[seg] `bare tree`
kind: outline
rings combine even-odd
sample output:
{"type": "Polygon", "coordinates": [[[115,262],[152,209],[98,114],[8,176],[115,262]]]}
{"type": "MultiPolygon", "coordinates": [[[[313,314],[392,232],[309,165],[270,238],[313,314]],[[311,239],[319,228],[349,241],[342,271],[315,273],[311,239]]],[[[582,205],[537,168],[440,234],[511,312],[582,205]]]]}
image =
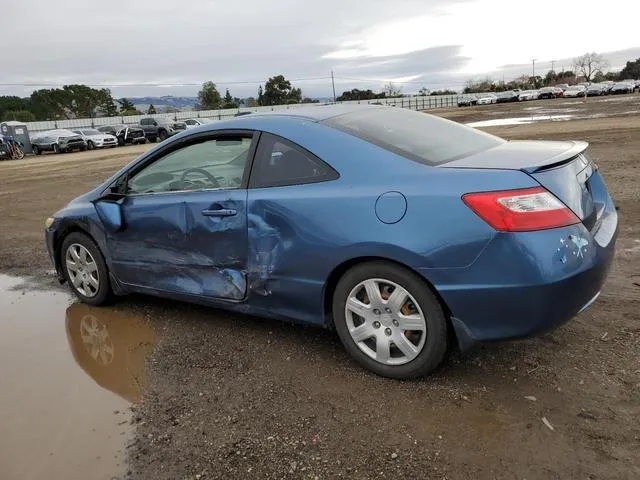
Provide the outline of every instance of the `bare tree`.
{"type": "Polygon", "coordinates": [[[573,66],[576,74],[584,77],[586,81],[591,81],[592,77],[598,72],[603,73],[603,69],[608,68],[608,63],[602,55],[593,52],[591,53],[587,53],[574,59],[573,66]]]}
{"type": "Polygon", "coordinates": [[[387,98],[388,97],[396,97],[400,96],[401,92],[400,88],[395,86],[392,82],[390,82],[384,86],[384,92],[387,98]]]}

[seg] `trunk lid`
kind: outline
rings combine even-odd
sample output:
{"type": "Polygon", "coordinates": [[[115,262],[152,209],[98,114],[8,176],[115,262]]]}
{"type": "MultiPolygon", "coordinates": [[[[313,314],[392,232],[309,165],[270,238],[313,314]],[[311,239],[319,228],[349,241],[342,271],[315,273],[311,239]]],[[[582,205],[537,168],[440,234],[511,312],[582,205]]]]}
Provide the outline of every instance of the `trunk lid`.
{"type": "Polygon", "coordinates": [[[555,141],[509,141],[488,150],[442,165],[443,168],[503,169],[524,171],[564,203],[575,213],[590,230],[596,223],[603,211],[608,197],[608,193],[593,161],[587,151],[588,143],[580,141],[559,142],[555,141]]]}

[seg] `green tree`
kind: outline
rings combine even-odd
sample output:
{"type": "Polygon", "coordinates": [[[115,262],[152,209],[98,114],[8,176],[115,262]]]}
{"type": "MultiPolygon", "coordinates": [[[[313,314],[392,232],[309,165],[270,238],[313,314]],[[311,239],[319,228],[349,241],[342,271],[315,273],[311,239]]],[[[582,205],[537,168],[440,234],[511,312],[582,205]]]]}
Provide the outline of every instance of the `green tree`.
{"type": "Polygon", "coordinates": [[[225,95],[223,100],[222,107],[224,109],[229,109],[238,108],[240,102],[236,102],[234,98],[230,93],[228,89],[226,89],[225,95]]]}
{"type": "Polygon", "coordinates": [[[629,79],[640,79],[640,57],[634,61],[627,61],[625,67],[618,73],[618,78],[622,80],[629,79]]]}
{"type": "Polygon", "coordinates": [[[32,122],[37,120],[36,116],[30,111],[26,110],[8,110],[4,112],[0,118],[3,121],[7,121],[11,120],[23,122],[32,122]]]}
{"type": "Polygon", "coordinates": [[[429,89],[425,88],[427,87],[421,87],[418,93],[419,96],[425,96],[429,95],[429,89]]]}
{"type": "Polygon", "coordinates": [[[278,105],[285,104],[300,103],[302,99],[302,94],[301,89],[292,87],[291,83],[282,75],[276,75],[276,76],[269,78],[265,85],[263,96],[263,105],[278,105]]]}
{"type": "Polygon", "coordinates": [[[305,104],[312,103],[319,103],[319,100],[310,98],[311,97],[304,97],[303,99],[302,97],[301,103],[305,104]]]}
{"type": "MultiPolygon", "coordinates": [[[[0,96],[0,119],[5,120],[9,120],[13,119],[8,116],[5,112],[13,112],[12,115],[14,115],[19,111],[32,111],[32,107],[30,99],[25,99],[15,96],[0,96]]],[[[21,121],[28,121],[26,120],[18,120],[21,121]]]]}
{"type": "Polygon", "coordinates": [[[120,105],[120,115],[126,116],[139,115],[143,113],[136,109],[133,103],[126,98],[123,98],[117,101],[120,105]]]}
{"type": "Polygon", "coordinates": [[[202,88],[198,94],[198,110],[211,110],[220,108],[221,102],[221,97],[219,92],[217,89],[216,84],[211,81],[203,82],[202,88]]]}
{"type": "Polygon", "coordinates": [[[557,75],[555,71],[553,70],[549,70],[545,76],[544,79],[544,85],[546,86],[550,86],[555,85],[556,82],[557,84],[557,75]]]}
{"type": "Polygon", "coordinates": [[[355,88],[351,90],[343,92],[340,96],[335,99],[338,101],[369,100],[383,98],[385,97],[385,93],[374,93],[371,89],[364,90],[360,90],[355,88]]]}
{"type": "Polygon", "coordinates": [[[259,104],[255,97],[249,97],[246,99],[246,103],[247,107],[255,107],[259,106],[259,104]]]}
{"type": "Polygon", "coordinates": [[[68,102],[64,91],[60,89],[41,89],[32,92],[30,99],[33,107],[39,114],[40,118],[49,120],[62,119],[68,119],[72,116],[66,107],[68,102]]]}
{"type": "Polygon", "coordinates": [[[152,104],[150,104],[147,110],[147,114],[156,114],[157,112],[155,106],[152,104]]]}

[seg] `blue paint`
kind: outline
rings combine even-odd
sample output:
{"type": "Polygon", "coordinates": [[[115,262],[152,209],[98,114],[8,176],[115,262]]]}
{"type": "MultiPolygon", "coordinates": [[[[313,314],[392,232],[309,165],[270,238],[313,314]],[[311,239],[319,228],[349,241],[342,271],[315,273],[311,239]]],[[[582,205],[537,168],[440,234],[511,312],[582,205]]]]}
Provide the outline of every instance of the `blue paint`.
{"type": "Polygon", "coordinates": [[[399,222],[405,215],[407,208],[407,202],[405,197],[399,192],[386,192],[378,197],[375,206],[375,211],[378,218],[381,222],[388,224],[393,224],[399,222]]]}
{"type": "MultiPolygon", "coordinates": [[[[543,165],[544,142],[497,147],[501,167],[491,164],[491,152],[484,152],[475,167],[471,157],[437,168],[404,159],[388,151],[316,122],[317,118],[281,115],[249,115],[211,124],[176,135],[146,153],[91,192],[79,197],[54,215],[58,219],[45,236],[52,259],[66,229],[78,227],[92,236],[104,254],[118,293],[140,292],[211,305],[249,314],[326,325],[325,296],[330,275],[345,262],[364,257],[379,257],[402,264],[420,274],[436,289],[455,320],[452,324],[465,347],[475,341],[522,337],[554,327],[573,316],[600,290],[612,258],[617,231],[617,214],[599,171],[569,162],[536,177],[535,169],[543,165]],[[121,226],[119,230],[115,208],[100,200],[119,177],[169,146],[195,135],[211,134],[226,129],[265,131],[292,140],[328,163],[340,174],[337,180],[302,185],[129,196],[120,201],[121,226]],[[549,185],[584,219],[583,223],[564,228],[522,233],[497,233],[461,202],[464,193],[540,186],[539,181],[549,185]],[[205,216],[202,211],[219,208],[236,211],[233,216],[205,216]],[[561,183],[573,174],[582,175],[572,188],[561,183]],[[516,168],[504,169],[508,158],[515,158],[516,168]],[[527,151],[533,152],[532,168],[527,168],[527,151]],[[591,200],[585,200],[582,186],[591,192],[591,200]]],[[[575,148],[559,142],[548,147],[556,157],[575,148]]],[[[345,107],[313,107],[314,115],[330,115],[345,107]]]]}

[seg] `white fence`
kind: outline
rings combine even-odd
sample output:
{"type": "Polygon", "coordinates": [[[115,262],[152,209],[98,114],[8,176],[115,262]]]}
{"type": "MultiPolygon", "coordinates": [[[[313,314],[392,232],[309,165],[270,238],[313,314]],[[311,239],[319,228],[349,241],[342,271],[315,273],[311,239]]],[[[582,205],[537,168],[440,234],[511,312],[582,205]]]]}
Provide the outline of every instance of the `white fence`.
{"type": "MultiPolygon", "coordinates": [[[[85,119],[76,119],[49,121],[28,122],[27,126],[30,133],[34,133],[56,129],[71,129],[120,124],[138,124],[142,118],[167,118],[177,121],[191,118],[228,119],[240,112],[258,112],[290,110],[305,107],[324,105],[317,103],[299,104],[244,108],[227,109],[203,111],[182,111],[174,113],[164,114],[105,117],[100,117],[85,119]]],[[[416,96],[396,98],[388,98],[358,101],[335,102],[347,104],[368,104],[377,103],[416,110],[424,110],[457,106],[457,102],[466,95],[444,95],[440,96],[416,96]]]]}

